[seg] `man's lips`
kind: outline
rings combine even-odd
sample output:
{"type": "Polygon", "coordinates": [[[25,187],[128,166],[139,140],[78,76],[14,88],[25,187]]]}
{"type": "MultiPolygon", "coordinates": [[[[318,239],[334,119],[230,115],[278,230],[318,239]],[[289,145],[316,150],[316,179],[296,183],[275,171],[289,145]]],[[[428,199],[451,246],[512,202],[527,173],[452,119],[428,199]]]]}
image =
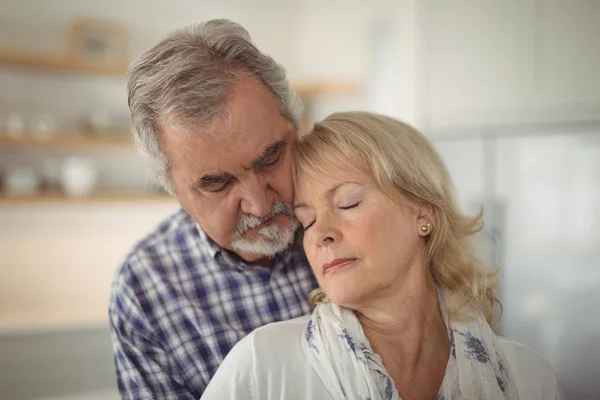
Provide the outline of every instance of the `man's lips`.
{"type": "Polygon", "coordinates": [[[280,215],[276,215],[266,220],[261,222],[260,224],[255,227],[254,228],[254,229],[258,229],[267,226],[276,222],[279,216],[280,215]]]}
{"type": "Polygon", "coordinates": [[[324,264],[323,265],[323,274],[333,273],[338,270],[350,264],[356,260],[356,258],[338,258],[324,264]]]}

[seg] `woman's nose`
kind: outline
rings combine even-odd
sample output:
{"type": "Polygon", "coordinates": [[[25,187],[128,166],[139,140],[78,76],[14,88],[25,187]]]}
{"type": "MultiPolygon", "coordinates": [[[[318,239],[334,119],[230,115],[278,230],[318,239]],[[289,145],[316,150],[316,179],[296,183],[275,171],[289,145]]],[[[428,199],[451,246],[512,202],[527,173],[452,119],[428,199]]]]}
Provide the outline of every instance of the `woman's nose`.
{"type": "Polygon", "coordinates": [[[339,241],[341,237],[341,232],[336,225],[334,218],[328,216],[326,217],[322,217],[315,222],[314,227],[315,239],[315,243],[319,246],[327,246],[339,241]]]}

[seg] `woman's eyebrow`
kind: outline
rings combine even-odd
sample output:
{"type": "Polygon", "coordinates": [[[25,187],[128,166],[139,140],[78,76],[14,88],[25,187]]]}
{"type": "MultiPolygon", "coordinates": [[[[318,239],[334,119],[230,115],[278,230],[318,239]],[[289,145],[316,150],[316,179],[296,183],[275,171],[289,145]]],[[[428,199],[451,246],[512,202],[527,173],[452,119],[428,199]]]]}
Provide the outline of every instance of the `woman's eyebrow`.
{"type": "MultiPolygon", "coordinates": [[[[358,184],[357,182],[349,181],[347,182],[342,182],[334,186],[326,191],[325,196],[330,197],[332,197],[338,189],[339,189],[343,186],[349,184],[358,184]]],[[[294,209],[299,208],[309,208],[308,204],[304,202],[295,202],[294,201],[293,206],[294,209]]]]}

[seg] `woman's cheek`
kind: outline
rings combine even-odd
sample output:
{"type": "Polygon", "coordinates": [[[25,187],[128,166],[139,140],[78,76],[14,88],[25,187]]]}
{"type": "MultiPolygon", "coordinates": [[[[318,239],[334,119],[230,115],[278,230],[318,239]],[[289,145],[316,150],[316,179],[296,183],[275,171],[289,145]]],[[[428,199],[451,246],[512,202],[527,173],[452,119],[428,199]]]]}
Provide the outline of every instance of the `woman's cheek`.
{"type": "Polygon", "coordinates": [[[303,241],[305,253],[309,263],[316,276],[316,271],[314,267],[318,265],[315,254],[311,247],[309,239],[305,236],[303,241]]]}

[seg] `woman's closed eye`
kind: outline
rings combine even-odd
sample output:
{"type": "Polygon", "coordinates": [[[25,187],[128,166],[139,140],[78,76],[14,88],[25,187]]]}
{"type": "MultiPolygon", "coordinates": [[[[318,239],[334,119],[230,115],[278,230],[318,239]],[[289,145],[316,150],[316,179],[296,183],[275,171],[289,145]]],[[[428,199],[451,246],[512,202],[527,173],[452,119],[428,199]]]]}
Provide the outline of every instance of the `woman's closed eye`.
{"type": "Polygon", "coordinates": [[[302,224],[304,231],[308,230],[311,226],[313,226],[316,220],[311,221],[310,223],[306,224],[302,224]]]}
{"type": "Polygon", "coordinates": [[[339,208],[343,210],[347,210],[355,208],[361,203],[359,200],[358,202],[345,206],[340,206],[339,208]]]}
{"type": "Polygon", "coordinates": [[[316,216],[314,212],[312,212],[308,211],[305,207],[300,207],[296,209],[295,209],[294,213],[296,218],[304,230],[306,230],[311,227],[314,223],[316,219],[316,216]]]}
{"type": "MultiPolygon", "coordinates": [[[[344,210],[348,210],[356,208],[361,202],[362,201],[358,201],[358,202],[350,204],[350,205],[343,206],[339,206],[339,209],[344,210]]],[[[316,221],[317,220],[313,220],[308,223],[302,223],[302,220],[301,223],[304,230],[304,231],[308,230],[316,221]]]]}

